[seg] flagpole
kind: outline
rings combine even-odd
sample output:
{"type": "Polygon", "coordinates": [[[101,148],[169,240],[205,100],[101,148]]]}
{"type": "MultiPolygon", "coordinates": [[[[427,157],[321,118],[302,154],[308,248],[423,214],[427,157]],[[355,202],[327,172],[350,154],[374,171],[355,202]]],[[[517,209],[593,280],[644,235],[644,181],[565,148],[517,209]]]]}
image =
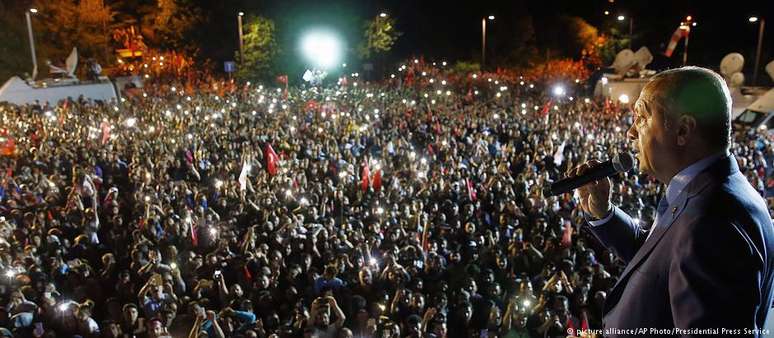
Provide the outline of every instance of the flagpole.
{"type": "Polygon", "coordinates": [[[686,22],[685,23],[681,23],[681,27],[685,30],[685,42],[683,54],[683,66],[687,66],[688,51],[688,47],[690,34],[691,26],[696,26],[696,22],[692,21],[693,19],[692,15],[691,17],[689,14],[686,18],[686,22]]]}
{"type": "Polygon", "coordinates": [[[30,13],[37,13],[37,9],[32,8],[25,12],[26,20],[28,31],[30,47],[31,54],[32,58],[33,68],[31,79],[34,80],[38,72],[38,68],[35,48],[34,43],[34,38],[32,29],[30,13]]]}
{"type": "MultiPolygon", "coordinates": [[[[683,54],[683,66],[687,66],[688,49],[689,38],[690,34],[686,34],[685,39],[684,49],[683,54]]],[[[689,30],[688,31],[689,33],[689,30]]]]}

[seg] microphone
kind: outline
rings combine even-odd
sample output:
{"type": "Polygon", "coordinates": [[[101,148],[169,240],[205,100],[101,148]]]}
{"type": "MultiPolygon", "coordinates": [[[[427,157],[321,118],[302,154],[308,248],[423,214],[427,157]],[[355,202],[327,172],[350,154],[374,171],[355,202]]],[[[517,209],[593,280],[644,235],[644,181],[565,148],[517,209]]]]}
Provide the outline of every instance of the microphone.
{"type": "Polygon", "coordinates": [[[562,194],[576,189],[589,183],[603,178],[610,177],[618,173],[630,170],[634,164],[634,157],[629,153],[621,153],[614,156],[612,159],[592,167],[588,168],[586,172],[578,176],[566,178],[555,182],[544,189],[544,196],[553,196],[562,194]]]}

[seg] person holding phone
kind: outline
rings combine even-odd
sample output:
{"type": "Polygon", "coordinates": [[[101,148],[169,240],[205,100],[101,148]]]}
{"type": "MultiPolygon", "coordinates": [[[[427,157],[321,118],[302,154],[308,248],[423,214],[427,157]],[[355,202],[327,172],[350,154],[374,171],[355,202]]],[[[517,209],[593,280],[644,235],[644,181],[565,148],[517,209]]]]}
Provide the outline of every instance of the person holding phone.
{"type": "Polygon", "coordinates": [[[310,316],[312,320],[307,323],[313,330],[312,337],[317,338],[335,338],[339,330],[343,327],[346,317],[344,313],[333,296],[323,296],[315,299],[312,304],[310,316]],[[331,323],[331,317],[332,313],[335,316],[336,320],[331,323]]]}

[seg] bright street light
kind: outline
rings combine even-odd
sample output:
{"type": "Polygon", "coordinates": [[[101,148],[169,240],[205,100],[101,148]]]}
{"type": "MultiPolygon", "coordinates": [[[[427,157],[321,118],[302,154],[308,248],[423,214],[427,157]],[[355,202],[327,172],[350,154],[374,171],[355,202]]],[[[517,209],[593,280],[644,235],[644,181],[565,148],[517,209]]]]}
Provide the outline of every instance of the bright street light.
{"type": "Polygon", "coordinates": [[[494,15],[489,15],[488,17],[484,18],[482,18],[482,39],[481,60],[481,69],[485,68],[486,64],[486,23],[487,19],[493,22],[495,18],[494,15]]]}
{"type": "Polygon", "coordinates": [[[751,23],[755,23],[758,22],[759,27],[757,44],[755,61],[753,75],[752,84],[755,85],[757,84],[758,68],[759,70],[763,38],[765,22],[765,18],[762,17],[760,18],[756,16],[752,16],[747,20],[751,23]]]}
{"type": "Polygon", "coordinates": [[[625,20],[625,16],[623,15],[619,15],[617,18],[618,21],[623,21],[625,20]]]}
{"type": "Polygon", "coordinates": [[[560,85],[556,85],[553,89],[553,94],[556,96],[563,96],[565,93],[565,88],[560,85]]]}
{"type": "Polygon", "coordinates": [[[244,16],[244,12],[240,11],[238,14],[237,21],[238,29],[239,49],[239,53],[240,63],[241,65],[244,61],[244,47],[243,26],[242,17],[244,16]]]}
{"type": "Polygon", "coordinates": [[[383,12],[378,15],[383,18],[384,18],[388,16],[387,13],[383,12]]]}
{"type": "Polygon", "coordinates": [[[32,29],[31,16],[30,14],[35,14],[39,11],[35,8],[31,8],[25,12],[26,21],[27,25],[29,42],[33,68],[32,72],[31,79],[34,80],[38,73],[37,60],[35,48],[34,38],[32,29]]]}
{"type": "Polygon", "coordinates": [[[316,31],[307,32],[303,37],[301,41],[301,49],[305,57],[316,67],[322,70],[328,69],[340,64],[340,60],[343,48],[341,42],[336,35],[329,31],[321,30],[314,30],[316,31]]]}

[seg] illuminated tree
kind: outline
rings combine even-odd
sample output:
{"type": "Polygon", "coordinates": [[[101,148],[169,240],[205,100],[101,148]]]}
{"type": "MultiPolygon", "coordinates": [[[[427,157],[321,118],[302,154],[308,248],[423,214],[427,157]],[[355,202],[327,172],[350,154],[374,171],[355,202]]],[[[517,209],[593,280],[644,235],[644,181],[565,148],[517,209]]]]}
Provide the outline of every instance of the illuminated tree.
{"type": "Polygon", "coordinates": [[[278,56],[280,52],[276,37],[276,28],[275,24],[272,20],[258,16],[250,16],[246,22],[246,27],[244,35],[244,57],[240,62],[237,77],[244,79],[268,79],[273,76],[272,72],[278,56]]]}
{"type": "Polygon", "coordinates": [[[377,54],[385,53],[391,50],[396,41],[403,34],[395,29],[395,21],[392,17],[379,15],[365,24],[364,36],[364,40],[358,47],[358,53],[361,58],[368,59],[377,54]]]}
{"type": "Polygon", "coordinates": [[[109,43],[109,32],[113,23],[114,11],[101,0],[82,0],[78,1],[66,0],[37,1],[34,5],[38,10],[34,20],[34,25],[40,39],[38,45],[42,58],[50,59],[56,63],[65,59],[73,47],[77,47],[81,56],[97,58],[100,62],[105,63],[111,61],[109,55],[110,48],[109,43]]]}
{"type": "Polygon", "coordinates": [[[186,39],[194,27],[204,21],[201,11],[195,6],[186,1],[178,0],[157,0],[155,8],[143,11],[142,28],[142,32],[152,46],[161,49],[192,49],[190,43],[186,39]]]}

